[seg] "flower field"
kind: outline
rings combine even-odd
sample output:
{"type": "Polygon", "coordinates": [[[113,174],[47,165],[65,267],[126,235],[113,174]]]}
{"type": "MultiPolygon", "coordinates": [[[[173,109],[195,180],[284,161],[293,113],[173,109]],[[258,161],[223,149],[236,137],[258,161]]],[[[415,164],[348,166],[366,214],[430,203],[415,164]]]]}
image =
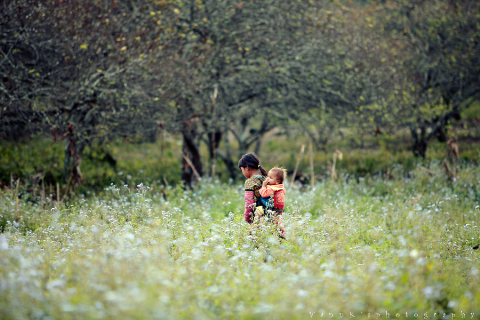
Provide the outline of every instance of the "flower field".
{"type": "Polygon", "coordinates": [[[441,166],[433,167],[432,172],[417,171],[409,179],[383,180],[375,178],[318,183],[314,190],[297,186],[287,189],[286,201],[287,208],[283,218],[287,240],[280,240],[272,225],[261,221],[248,230],[243,218],[243,194],[241,185],[227,185],[216,182],[201,182],[194,191],[183,192],[181,188],[150,189],[142,185],[135,188],[111,186],[103,194],[65,204],[17,201],[13,191],[6,189],[0,193],[0,305],[0,319],[209,319],[213,318],[240,319],[372,318],[435,319],[480,317],[480,288],[479,239],[480,169],[472,165],[463,165],[455,181],[447,181],[441,166]]]}

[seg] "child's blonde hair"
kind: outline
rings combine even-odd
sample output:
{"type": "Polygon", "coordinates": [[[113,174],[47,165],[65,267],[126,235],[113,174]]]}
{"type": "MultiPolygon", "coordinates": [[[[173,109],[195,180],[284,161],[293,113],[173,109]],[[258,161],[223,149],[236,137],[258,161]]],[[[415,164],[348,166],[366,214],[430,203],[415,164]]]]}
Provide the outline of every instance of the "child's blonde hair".
{"type": "Polygon", "coordinates": [[[276,174],[278,182],[281,184],[286,180],[287,176],[287,170],[281,167],[276,166],[269,170],[272,171],[276,174]]]}

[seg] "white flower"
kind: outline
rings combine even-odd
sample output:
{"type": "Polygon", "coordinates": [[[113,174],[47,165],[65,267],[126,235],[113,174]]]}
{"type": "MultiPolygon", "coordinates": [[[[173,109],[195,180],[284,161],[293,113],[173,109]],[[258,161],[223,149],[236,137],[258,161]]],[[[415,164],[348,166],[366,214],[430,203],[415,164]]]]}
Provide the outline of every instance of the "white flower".
{"type": "Polygon", "coordinates": [[[260,302],[258,306],[257,307],[254,312],[257,313],[269,313],[273,311],[274,310],[274,306],[271,305],[263,302],[260,302]]]}
{"type": "Polygon", "coordinates": [[[300,303],[296,305],[295,310],[303,310],[304,309],[304,305],[301,303],[300,303]]]}
{"type": "Polygon", "coordinates": [[[423,293],[427,299],[435,299],[440,297],[442,288],[443,287],[439,284],[437,284],[433,286],[428,286],[423,289],[423,293]]]}
{"type": "Polygon", "coordinates": [[[376,273],[377,271],[380,267],[377,263],[372,263],[368,265],[367,271],[372,274],[376,273]]]}
{"type": "Polygon", "coordinates": [[[216,294],[220,292],[221,291],[218,286],[214,285],[209,287],[208,286],[207,291],[213,294],[216,294]]]}
{"type": "Polygon", "coordinates": [[[428,286],[423,289],[423,294],[428,298],[432,297],[432,296],[434,292],[434,290],[432,286],[428,286]]]}
{"type": "Polygon", "coordinates": [[[134,240],[135,238],[134,234],[128,232],[124,234],[124,239],[129,240],[134,240]]]}
{"type": "Polygon", "coordinates": [[[117,293],[113,291],[108,291],[105,295],[105,299],[106,301],[110,301],[112,302],[118,300],[119,297],[117,293]]]}
{"type": "Polygon", "coordinates": [[[76,310],[75,306],[69,303],[66,303],[62,304],[62,311],[67,312],[74,312],[76,310]]]}
{"type": "Polygon", "coordinates": [[[419,251],[415,249],[414,249],[410,251],[410,257],[415,258],[417,258],[419,255],[419,251]]]}
{"type": "Polygon", "coordinates": [[[304,290],[300,289],[299,291],[298,289],[297,295],[300,297],[304,297],[308,295],[308,292],[304,290]]]}
{"type": "Polygon", "coordinates": [[[9,248],[8,242],[5,235],[1,235],[0,238],[0,250],[8,250],[8,246],[9,248]]]}
{"type": "Polygon", "coordinates": [[[57,287],[63,287],[65,285],[65,281],[60,279],[56,279],[49,281],[46,285],[46,289],[49,290],[51,290],[57,287]]]}
{"type": "Polygon", "coordinates": [[[90,230],[94,235],[98,233],[99,231],[98,227],[95,225],[94,225],[90,227],[90,230]]]}
{"type": "Polygon", "coordinates": [[[390,281],[385,285],[385,289],[387,290],[391,290],[392,291],[396,289],[396,285],[391,281],[390,281]]]}

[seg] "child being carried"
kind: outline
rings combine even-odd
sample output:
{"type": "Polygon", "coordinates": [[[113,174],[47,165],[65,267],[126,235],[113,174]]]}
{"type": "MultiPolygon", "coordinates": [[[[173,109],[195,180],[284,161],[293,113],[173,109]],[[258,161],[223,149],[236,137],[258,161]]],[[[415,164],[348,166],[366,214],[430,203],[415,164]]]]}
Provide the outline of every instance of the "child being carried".
{"type": "Polygon", "coordinates": [[[265,215],[270,218],[271,217],[279,226],[282,233],[284,233],[283,224],[278,217],[283,213],[285,205],[285,194],[286,192],[283,183],[285,181],[287,172],[284,168],[274,167],[268,172],[268,176],[264,182],[259,192],[261,196],[260,201],[262,206],[256,208],[256,213],[260,216],[265,215]]]}

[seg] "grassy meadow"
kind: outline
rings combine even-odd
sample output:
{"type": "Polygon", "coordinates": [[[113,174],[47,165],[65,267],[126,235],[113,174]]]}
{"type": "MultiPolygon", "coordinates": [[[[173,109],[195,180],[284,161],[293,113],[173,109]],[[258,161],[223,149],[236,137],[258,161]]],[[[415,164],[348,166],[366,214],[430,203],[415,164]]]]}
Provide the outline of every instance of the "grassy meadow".
{"type": "Polygon", "coordinates": [[[0,235],[0,319],[212,319],[264,319],[353,318],[446,319],[456,317],[480,319],[480,279],[479,250],[472,249],[479,244],[480,167],[470,164],[460,164],[456,181],[446,179],[441,163],[432,163],[430,172],[417,170],[405,178],[402,166],[392,166],[393,181],[376,176],[334,182],[327,179],[317,183],[314,190],[297,185],[287,188],[287,206],[283,219],[286,229],[286,240],[280,240],[273,225],[258,220],[249,231],[243,219],[243,192],[241,183],[231,184],[214,181],[202,181],[194,190],[184,191],[182,187],[165,187],[163,191],[140,184],[135,188],[112,184],[104,192],[64,203],[18,200],[15,189],[3,188],[0,194],[0,221],[3,231],[0,235]]]}
{"type": "Polygon", "coordinates": [[[230,319],[234,320],[359,319],[480,319],[480,0],[406,0],[254,1],[156,0],[148,1],[0,0],[0,271],[0,320],[123,320],[230,319]],[[283,231],[273,222],[257,217],[251,226],[244,220],[245,178],[237,164],[243,155],[255,151],[266,171],[277,165],[288,171],[283,231]]]}

